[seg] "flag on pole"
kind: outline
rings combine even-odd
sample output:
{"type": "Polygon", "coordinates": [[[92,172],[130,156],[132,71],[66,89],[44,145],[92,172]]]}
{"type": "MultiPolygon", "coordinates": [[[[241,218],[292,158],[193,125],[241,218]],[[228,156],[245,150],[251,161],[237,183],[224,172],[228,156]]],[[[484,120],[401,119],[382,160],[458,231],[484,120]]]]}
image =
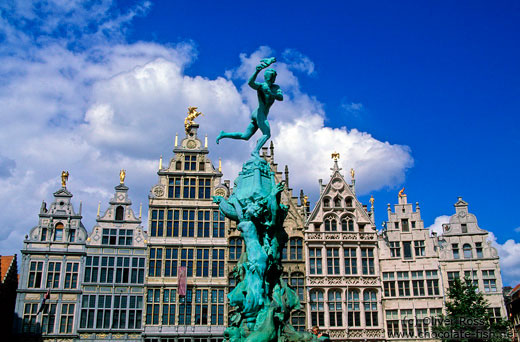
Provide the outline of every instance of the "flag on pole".
{"type": "Polygon", "coordinates": [[[39,308],[37,312],[37,315],[41,312],[43,311],[46,301],[50,298],[50,287],[47,292],[43,297],[42,301],[39,308]]]}
{"type": "Polygon", "coordinates": [[[179,296],[184,296],[186,295],[187,281],[187,271],[186,266],[179,266],[178,271],[178,292],[179,296]]]}

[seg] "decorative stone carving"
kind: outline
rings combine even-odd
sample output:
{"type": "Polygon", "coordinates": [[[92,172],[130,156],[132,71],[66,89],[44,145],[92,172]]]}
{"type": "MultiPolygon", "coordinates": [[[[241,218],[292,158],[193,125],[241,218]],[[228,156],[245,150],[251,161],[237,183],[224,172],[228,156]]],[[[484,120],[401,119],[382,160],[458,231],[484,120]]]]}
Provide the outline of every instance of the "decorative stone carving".
{"type": "Polygon", "coordinates": [[[156,185],[153,189],[153,194],[157,197],[162,197],[164,194],[164,187],[161,185],[156,185]]]}

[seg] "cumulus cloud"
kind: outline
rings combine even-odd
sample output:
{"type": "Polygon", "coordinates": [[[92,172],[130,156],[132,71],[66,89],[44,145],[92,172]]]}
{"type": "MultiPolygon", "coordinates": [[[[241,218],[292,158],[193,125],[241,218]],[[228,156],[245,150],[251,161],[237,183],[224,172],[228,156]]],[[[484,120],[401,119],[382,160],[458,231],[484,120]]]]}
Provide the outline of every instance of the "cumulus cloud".
{"type": "Polygon", "coordinates": [[[520,283],[520,258],[518,257],[520,254],[520,243],[510,239],[502,244],[499,243],[496,236],[490,231],[488,240],[491,241],[493,247],[497,249],[500,260],[500,264],[503,280],[504,285],[514,286],[520,283]]]}
{"type": "Polygon", "coordinates": [[[444,215],[443,215],[435,218],[434,223],[428,227],[426,228],[433,232],[437,233],[437,235],[442,235],[443,233],[443,229],[442,225],[445,224],[449,223],[450,216],[444,215]]]}
{"type": "MultiPolygon", "coordinates": [[[[12,254],[21,248],[23,237],[36,222],[41,199],[51,199],[51,193],[58,189],[61,169],[71,172],[68,187],[74,194],[74,201],[77,211],[79,199],[83,201],[83,222],[89,231],[93,225],[98,201],[105,207],[118,182],[119,169],[127,169],[127,182],[136,211],[142,201],[145,215],[149,189],[156,183],[159,154],[167,161],[171,155],[175,133],[183,134],[183,122],[188,105],[196,105],[206,115],[199,118],[201,139],[208,135],[212,160],[216,163],[221,156],[226,177],[233,180],[258,137],[259,132],[249,142],[224,140],[217,146],[214,139],[222,127],[231,131],[243,131],[250,121],[250,116],[257,104],[256,94],[245,83],[261,58],[277,55],[274,50],[264,46],[250,54],[241,54],[238,66],[215,79],[186,75],[183,70],[196,59],[196,50],[190,42],[166,45],[146,42],[126,43],[124,37],[133,17],[145,13],[150,4],[143,2],[123,13],[117,11],[111,1],[97,1],[85,3],[54,1],[28,5],[11,2],[1,5],[0,31],[3,41],[0,48],[0,109],[3,122],[0,145],[11,147],[0,155],[0,206],[3,212],[0,218],[0,251],[12,254]],[[27,22],[34,28],[28,32],[27,22]]],[[[301,89],[295,72],[314,73],[314,64],[307,57],[293,50],[286,50],[274,66],[278,73],[277,82],[284,91],[284,101],[275,103],[270,114],[276,161],[291,167],[291,186],[296,189],[303,188],[315,198],[319,190],[316,185],[317,178],[328,179],[331,151],[341,152],[341,164],[345,171],[352,167],[357,170],[358,194],[403,183],[406,172],[414,163],[409,148],[377,140],[367,133],[353,129],[326,127],[324,105],[301,89]]]]}

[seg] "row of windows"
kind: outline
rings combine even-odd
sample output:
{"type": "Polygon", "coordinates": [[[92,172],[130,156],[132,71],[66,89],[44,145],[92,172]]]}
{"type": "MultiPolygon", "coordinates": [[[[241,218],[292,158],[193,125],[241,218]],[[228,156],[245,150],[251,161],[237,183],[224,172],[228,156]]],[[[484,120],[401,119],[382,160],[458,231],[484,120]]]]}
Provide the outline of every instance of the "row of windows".
{"type": "Polygon", "coordinates": [[[133,229],[112,229],[104,228],[102,231],[102,245],[114,245],[127,246],[131,246],[133,241],[133,229]]]}
{"type": "MultiPolygon", "coordinates": [[[[411,221],[411,222],[406,218],[404,219],[399,220],[401,221],[395,221],[393,227],[393,228],[397,230],[401,229],[404,232],[409,232],[410,230],[410,225],[412,230],[416,228],[416,221],[411,221]]],[[[404,206],[403,208],[403,213],[404,211],[404,206]]]]}
{"type": "Polygon", "coordinates": [[[38,333],[47,334],[60,333],[65,334],[72,333],[75,305],[71,303],[61,303],[60,307],[56,304],[46,304],[42,311],[41,326],[38,321],[38,309],[41,304],[37,303],[25,303],[22,324],[22,332],[27,333],[38,333]]]}
{"type": "MultiPolygon", "coordinates": [[[[485,292],[497,292],[496,278],[494,270],[482,270],[482,281],[483,287],[485,292]]],[[[477,271],[472,270],[470,271],[464,271],[464,278],[469,282],[478,288],[479,287],[478,280],[477,271]]],[[[448,285],[452,286],[455,279],[460,279],[461,275],[459,271],[454,271],[452,272],[447,272],[448,280],[448,285]]]]}
{"type": "Polygon", "coordinates": [[[210,210],[198,209],[200,210],[188,209],[181,210],[177,209],[151,209],[150,237],[200,237],[225,237],[225,217],[218,209],[210,210]]]}
{"type": "Polygon", "coordinates": [[[64,289],[74,289],[78,287],[79,262],[65,262],[65,267],[62,271],[62,262],[53,261],[49,261],[46,266],[46,270],[44,270],[44,261],[30,261],[29,274],[27,288],[51,288],[55,289],[60,288],[62,283],[64,289]],[[46,271],[46,276],[44,279],[44,271],[46,271]]]}
{"type": "Polygon", "coordinates": [[[185,267],[187,277],[207,277],[210,275],[214,277],[224,277],[224,257],[225,249],[221,248],[150,248],[149,253],[149,271],[147,275],[157,277],[161,276],[168,277],[177,277],[178,273],[178,268],[185,267]]]}
{"type": "Polygon", "coordinates": [[[71,227],[68,231],[68,236],[64,236],[64,224],[60,222],[59,222],[55,225],[54,230],[54,234],[49,235],[49,233],[48,228],[45,227],[41,228],[40,235],[40,241],[45,241],[49,238],[53,241],[62,241],[75,242],[76,234],[76,229],[72,228],[71,227]]]}
{"type": "Polygon", "coordinates": [[[224,307],[225,297],[224,289],[199,289],[187,288],[185,297],[177,294],[177,289],[165,289],[162,291],[159,289],[149,289],[147,294],[146,307],[146,325],[224,325],[224,307]]]}
{"type": "MultiPolygon", "coordinates": [[[[463,250],[463,254],[465,259],[472,259],[473,257],[473,249],[471,245],[467,243],[465,244],[464,244],[462,248],[463,250]]],[[[477,242],[475,243],[475,247],[476,257],[479,258],[483,258],[483,249],[482,244],[481,242],[477,242]]],[[[460,259],[459,249],[459,245],[457,243],[453,243],[452,246],[453,258],[456,259],[460,259]]]]}
{"type": "MultiPolygon", "coordinates": [[[[341,197],[337,196],[332,201],[333,206],[336,208],[341,208],[342,206],[343,201],[341,197]]],[[[353,198],[351,197],[347,197],[344,202],[346,207],[350,208],[353,207],[353,198]]],[[[323,200],[323,204],[324,208],[330,208],[331,206],[331,199],[327,197],[326,196],[323,200]]]]}
{"type": "MultiPolygon", "coordinates": [[[[357,247],[347,248],[349,247],[333,247],[325,249],[326,257],[326,270],[328,275],[341,275],[342,273],[346,275],[357,275],[359,271],[364,275],[375,275],[375,267],[374,248],[360,248],[360,254],[357,247]],[[358,268],[360,264],[360,271],[358,268]]],[[[319,275],[323,274],[323,263],[322,248],[309,248],[309,262],[310,268],[309,270],[311,275],[319,275]]]]}
{"type": "Polygon", "coordinates": [[[416,257],[426,256],[425,249],[425,240],[417,240],[415,241],[391,241],[389,242],[391,257],[396,258],[401,258],[401,256],[405,259],[411,259],[415,256],[416,257]],[[413,242],[413,248],[411,247],[413,242]],[[401,254],[401,250],[403,253],[401,254]]]}
{"type": "Polygon", "coordinates": [[[383,272],[383,279],[384,297],[395,297],[398,295],[399,297],[420,296],[437,296],[440,294],[437,270],[430,270],[424,271],[411,271],[411,282],[410,279],[410,272],[407,271],[399,272],[383,272]],[[397,273],[397,282],[396,279],[396,273],[397,273]]]}
{"type": "MultiPolygon", "coordinates": [[[[176,165],[175,169],[179,171],[183,170],[188,171],[197,171],[197,156],[195,155],[189,154],[184,156],[184,160],[180,160],[176,161],[176,165]]],[[[198,171],[205,171],[205,162],[202,160],[198,162],[198,171]]]]}
{"type": "Polygon", "coordinates": [[[142,325],[143,296],[129,295],[82,295],[82,301],[80,323],[80,329],[140,329],[142,325]]]}
{"type": "Polygon", "coordinates": [[[87,256],[86,258],[84,280],[85,283],[100,283],[109,284],[113,283],[118,284],[144,284],[145,264],[145,257],[122,257],[100,256],[87,256]]]}
{"type": "Polygon", "coordinates": [[[366,290],[362,292],[356,289],[349,289],[346,294],[346,299],[344,291],[332,289],[328,291],[326,298],[324,290],[310,290],[311,322],[312,326],[323,326],[340,327],[344,326],[353,327],[361,327],[363,322],[366,327],[376,327],[379,325],[378,318],[378,306],[377,291],[373,290],[366,290]],[[328,324],[325,320],[328,319],[328,324]]]}
{"type": "Polygon", "coordinates": [[[343,218],[340,220],[341,226],[342,227],[338,227],[338,219],[334,216],[328,215],[324,220],[324,230],[327,231],[337,231],[341,228],[341,231],[348,231],[352,232],[355,231],[355,225],[354,218],[348,216],[343,218]]]}
{"type": "Polygon", "coordinates": [[[415,315],[413,309],[390,310],[386,310],[385,315],[386,316],[387,332],[389,337],[396,337],[400,334],[410,336],[427,336],[430,332],[430,327],[437,322],[433,318],[441,316],[442,312],[442,308],[432,308],[428,309],[415,309],[415,315]]]}
{"type": "Polygon", "coordinates": [[[168,198],[174,198],[178,199],[182,198],[187,199],[211,199],[211,178],[207,177],[192,177],[184,176],[182,177],[172,177],[168,179],[168,198]]]}

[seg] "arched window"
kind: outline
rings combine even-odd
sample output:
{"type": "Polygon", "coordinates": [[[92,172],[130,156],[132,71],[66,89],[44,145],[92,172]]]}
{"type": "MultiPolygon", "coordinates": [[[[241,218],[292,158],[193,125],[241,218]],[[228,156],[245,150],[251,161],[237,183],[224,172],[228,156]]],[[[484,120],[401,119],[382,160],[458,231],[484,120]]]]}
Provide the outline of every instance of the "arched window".
{"type": "Polygon", "coordinates": [[[299,298],[302,303],[304,300],[304,274],[300,272],[295,272],[291,274],[290,283],[290,284],[298,295],[299,298]]]}
{"type": "Polygon", "coordinates": [[[355,327],[361,326],[360,313],[360,307],[359,290],[349,290],[347,298],[347,314],[348,326],[352,327],[353,326],[357,326],[355,327]]]}
{"type": "Polygon", "coordinates": [[[123,221],[124,217],[124,208],[122,206],[118,206],[116,209],[115,218],[116,221],[123,221]]]}
{"type": "Polygon", "coordinates": [[[290,252],[290,260],[303,260],[303,252],[302,254],[303,248],[303,239],[301,238],[292,238],[289,240],[290,252]]]}
{"type": "Polygon", "coordinates": [[[329,208],[330,206],[330,200],[329,198],[325,198],[323,201],[323,204],[325,208],[329,208]]]}
{"type": "Polygon", "coordinates": [[[296,311],[291,314],[291,324],[296,331],[301,331],[301,332],[305,331],[305,313],[302,311],[296,311]]]}
{"type": "Polygon", "coordinates": [[[54,242],[55,241],[62,241],[63,239],[63,230],[64,226],[63,223],[57,223],[55,226],[54,242]]]}
{"type": "Polygon", "coordinates": [[[348,231],[353,232],[354,230],[354,223],[353,218],[349,217],[346,217],[342,219],[341,223],[342,231],[348,231]]]}
{"type": "Polygon", "coordinates": [[[340,208],[341,206],[341,199],[338,197],[337,196],[334,200],[334,207],[336,208],[340,208]]]}
{"type": "Polygon", "coordinates": [[[464,258],[467,259],[471,259],[472,257],[472,249],[470,244],[464,244],[463,247],[464,258]]]}
{"type": "Polygon", "coordinates": [[[364,304],[365,318],[365,322],[366,326],[372,326],[370,327],[378,326],[378,322],[377,301],[377,296],[376,291],[370,290],[364,290],[364,304]]]}
{"type": "Polygon", "coordinates": [[[326,218],[325,219],[325,231],[337,231],[337,222],[336,218],[330,216],[326,218]]]}
{"type": "Polygon", "coordinates": [[[341,292],[338,290],[330,290],[328,293],[328,302],[329,320],[330,326],[334,327],[338,327],[343,325],[342,318],[342,303],[341,292]]]}
{"type": "Polygon", "coordinates": [[[229,239],[229,254],[230,260],[238,260],[240,257],[242,253],[242,238],[234,237],[229,239]]]}
{"type": "Polygon", "coordinates": [[[324,326],[325,324],[324,318],[325,314],[324,307],[324,294],[322,290],[312,290],[310,293],[311,318],[311,326],[324,326]]]}
{"type": "Polygon", "coordinates": [[[346,206],[347,207],[352,207],[353,205],[353,201],[351,197],[349,197],[345,200],[346,206]]]}

